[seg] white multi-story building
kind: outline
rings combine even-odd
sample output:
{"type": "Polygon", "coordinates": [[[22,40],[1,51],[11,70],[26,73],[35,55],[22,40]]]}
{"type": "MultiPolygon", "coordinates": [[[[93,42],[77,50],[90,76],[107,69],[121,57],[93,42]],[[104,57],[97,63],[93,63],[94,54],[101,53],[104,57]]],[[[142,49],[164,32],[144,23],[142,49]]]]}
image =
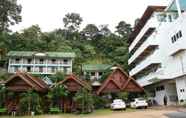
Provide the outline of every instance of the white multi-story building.
{"type": "Polygon", "coordinates": [[[61,71],[65,73],[65,74],[69,74],[72,73],[72,63],[74,56],[75,58],[75,53],[56,52],[48,52],[42,53],[38,52],[26,51],[10,51],[8,54],[9,59],[8,68],[8,72],[11,73],[16,73],[14,72],[19,71],[28,72],[34,74],[46,74],[46,75],[50,74],[54,74],[59,71],[61,71]]]}
{"type": "Polygon", "coordinates": [[[186,0],[172,0],[170,4],[166,7],[162,6],[149,6],[138,23],[135,27],[129,39],[129,45],[130,43],[129,49],[130,57],[128,61],[130,66],[130,70],[129,74],[137,80],[137,82],[147,90],[153,93],[154,98],[158,104],[163,105],[167,100],[168,105],[179,103],[186,101],[186,0]]]}

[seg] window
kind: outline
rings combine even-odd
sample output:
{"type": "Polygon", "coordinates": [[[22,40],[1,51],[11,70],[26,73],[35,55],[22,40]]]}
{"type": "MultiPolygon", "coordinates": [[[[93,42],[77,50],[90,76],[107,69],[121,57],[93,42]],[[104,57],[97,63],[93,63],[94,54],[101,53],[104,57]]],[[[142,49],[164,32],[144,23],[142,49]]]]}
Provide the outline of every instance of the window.
{"type": "Polygon", "coordinates": [[[56,59],[52,59],[52,64],[56,64],[56,59]]]}
{"type": "Polygon", "coordinates": [[[28,64],[31,64],[32,60],[33,59],[27,59],[28,64]]]}
{"type": "Polygon", "coordinates": [[[102,76],[104,74],[101,72],[99,72],[99,76],[102,76]]]}
{"type": "Polygon", "coordinates": [[[157,88],[156,86],[156,91],[163,91],[165,89],[164,86],[158,86],[157,88]]]}
{"type": "Polygon", "coordinates": [[[44,60],[42,59],[39,60],[41,65],[42,64],[44,63],[44,60]]]}
{"type": "Polygon", "coordinates": [[[180,93],[181,91],[182,93],[186,91],[184,89],[180,89],[180,93]]]}
{"type": "Polygon", "coordinates": [[[172,22],[172,16],[170,15],[168,15],[169,22],[172,22]]]}
{"type": "Polygon", "coordinates": [[[171,38],[172,43],[174,43],[183,36],[182,33],[181,29],[179,32],[178,32],[173,36],[171,38]]]}
{"type": "Polygon", "coordinates": [[[57,69],[55,68],[57,67],[52,67],[51,69],[52,73],[55,73],[57,69]]]}
{"type": "Polygon", "coordinates": [[[17,66],[14,67],[14,72],[17,72],[19,69],[19,67],[17,66]]]}
{"type": "Polygon", "coordinates": [[[31,72],[31,67],[27,67],[27,72],[31,72]]]}
{"type": "Polygon", "coordinates": [[[161,22],[166,22],[166,19],[167,15],[165,14],[160,14],[156,17],[158,17],[158,21],[161,22]]]}
{"type": "Polygon", "coordinates": [[[17,58],[15,59],[16,63],[19,63],[21,61],[19,60],[21,59],[17,58]]]}
{"type": "Polygon", "coordinates": [[[39,72],[43,73],[41,72],[43,72],[43,67],[39,67],[39,72]]]}
{"type": "Polygon", "coordinates": [[[66,75],[68,71],[68,69],[69,68],[65,67],[64,66],[63,71],[66,75]]]}
{"type": "Polygon", "coordinates": [[[95,76],[95,72],[91,72],[91,76],[95,76]]]}
{"type": "Polygon", "coordinates": [[[63,62],[64,64],[68,64],[68,60],[66,59],[64,59],[63,62]]]}

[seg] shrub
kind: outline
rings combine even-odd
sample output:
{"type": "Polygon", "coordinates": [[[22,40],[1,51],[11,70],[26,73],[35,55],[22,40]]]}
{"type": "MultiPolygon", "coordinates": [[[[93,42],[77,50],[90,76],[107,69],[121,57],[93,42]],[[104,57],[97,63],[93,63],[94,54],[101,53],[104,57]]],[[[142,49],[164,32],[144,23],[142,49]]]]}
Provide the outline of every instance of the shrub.
{"type": "Polygon", "coordinates": [[[51,107],[49,110],[49,111],[51,114],[55,114],[60,113],[60,109],[57,107],[51,107]]]}
{"type": "Polygon", "coordinates": [[[93,108],[93,103],[94,103],[92,94],[87,90],[83,88],[84,89],[79,90],[75,95],[74,97],[74,101],[77,102],[78,106],[78,110],[80,110],[80,113],[88,113],[92,112],[93,108]]]}
{"type": "Polygon", "coordinates": [[[93,97],[94,103],[94,108],[97,109],[104,108],[107,103],[107,100],[105,98],[98,96],[94,95],[93,97]]]}
{"type": "Polygon", "coordinates": [[[64,85],[59,85],[55,86],[53,89],[50,90],[47,96],[50,100],[52,104],[50,105],[53,107],[55,107],[59,105],[59,102],[62,97],[67,97],[69,93],[69,92],[65,87],[64,85]]]}

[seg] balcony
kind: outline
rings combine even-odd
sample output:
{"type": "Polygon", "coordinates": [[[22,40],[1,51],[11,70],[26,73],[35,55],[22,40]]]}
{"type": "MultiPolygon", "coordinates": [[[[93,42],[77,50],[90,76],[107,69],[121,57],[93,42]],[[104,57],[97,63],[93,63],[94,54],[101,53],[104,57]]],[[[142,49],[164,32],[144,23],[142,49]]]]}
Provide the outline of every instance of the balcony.
{"type": "Polygon", "coordinates": [[[148,75],[144,76],[143,76],[137,79],[137,83],[141,85],[142,87],[147,86],[161,80],[162,79],[164,79],[163,74],[164,74],[162,70],[158,70],[160,71],[149,73],[148,75]]]}
{"type": "Polygon", "coordinates": [[[131,76],[137,75],[138,74],[142,74],[147,71],[149,70],[157,67],[161,64],[159,60],[157,59],[155,54],[152,55],[145,60],[143,61],[134,68],[129,72],[131,76]]]}
{"type": "Polygon", "coordinates": [[[145,42],[143,40],[147,39],[145,37],[150,35],[155,29],[159,24],[158,20],[156,18],[152,18],[150,19],[149,19],[145,26],[143,28],[135,39],[132,43],[129,48],[129,52],[134,51],[132,50],[136,50],[136,48],[138,48],[141,44],[141,43],[145,42]]]}
{"type": "Polygon", "coordinates": [[[131,52],[129,53],[133,55],[140,46],[147,40],[149,36],[152,36],[150,35],[154,32],[155,28],[149,28],[142,37],[137,43],[135,47],[130,51],[131,52]]]}
{"type": "Polygon", "coordinates": [[[145,59],[145,55],[146,56],[150,53],[154,51],[158,46],[158,44],[152,35],[151,37],[147,38],[149,39],[145,41],[140,47],[139,49],[138,47],[138,49],[130,58],[128,62],[129,64],[134,63],[136,62],[134,61],[141,61],[139,60],[143,59],[143,56],[145,59]]]}

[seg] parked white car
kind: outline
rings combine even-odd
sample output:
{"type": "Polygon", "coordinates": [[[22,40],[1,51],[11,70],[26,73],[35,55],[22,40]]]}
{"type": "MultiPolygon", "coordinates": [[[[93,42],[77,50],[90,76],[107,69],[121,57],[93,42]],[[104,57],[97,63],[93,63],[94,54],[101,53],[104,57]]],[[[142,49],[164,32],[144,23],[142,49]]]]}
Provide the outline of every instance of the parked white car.
{"type": "Polygon", "coordinates": [[[112,110],[116,110],[121,109],[125,110],[126,109],[126,105],[124,101],[121,99],[117,99],[113,100],[113,102],[110,106],[112,110]]]}
{"type": "Polygon", "coordinates": [[[135,98],[130,104],[131,108],[147,108],[148,106],[148,104],[146,100],[142,98],[135,98]]]}

